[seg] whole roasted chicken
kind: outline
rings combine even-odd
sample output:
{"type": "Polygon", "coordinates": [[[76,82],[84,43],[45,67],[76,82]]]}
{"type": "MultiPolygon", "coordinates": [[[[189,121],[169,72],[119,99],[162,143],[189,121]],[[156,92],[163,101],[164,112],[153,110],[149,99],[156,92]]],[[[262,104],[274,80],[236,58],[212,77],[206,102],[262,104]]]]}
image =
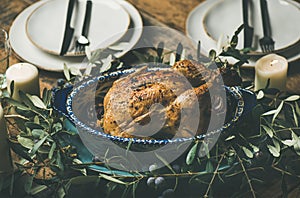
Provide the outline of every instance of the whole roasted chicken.
{"type": "Polygon", "coordinates": [[[226,81],[225,84],[233,85],[239,83],[239,79],[233,83],[233,75],[226,70],[214,69],[209,69],[205,66],[199,63],[188,60],[183,60],[175,63],[172,67],[167,69],[155,69],[151,70],[145,66],[133,73],[123,77],[115,81],[104,98],[104,112],[102,120],[97,123],[103,127],[104,132],[115,136],[126,137],[130,138],[135,137],[145,139],[163,139],[177,137],[191,137],[218,128],[223,125],[226,118],[227,100],[223,84],[223,77],[226,81]]]}

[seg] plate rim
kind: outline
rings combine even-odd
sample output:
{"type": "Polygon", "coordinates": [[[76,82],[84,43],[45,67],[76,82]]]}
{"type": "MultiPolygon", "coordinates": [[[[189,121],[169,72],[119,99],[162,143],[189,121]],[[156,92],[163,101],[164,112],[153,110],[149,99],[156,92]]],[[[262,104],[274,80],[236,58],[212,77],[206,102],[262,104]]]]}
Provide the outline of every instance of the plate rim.
{"type": "MultiPolygon", "coordinates": [[[[206,20],[210,11],[214,9],[214,7],[215,7],[225,2],[224,0],[220,0],[214,4],[207,9],[203,15],[203,18],[201,22],[203,27],[203,29],[209,39],[210,38],[213,42],[217,42],[216,38],[213,38],[209,32],[208,29],[206,20]]],[[[293,49],[296,47],[294,46],[299,46],[300,42],[300,36],[299,36],[297,41],[296,39],[294,43],[291,43],[284,47],[279,49],[274,50],[273,53],[282,53],[289,50],[289,49],[293,49]]],[[[261,56],[269,54],[267,52],[257,51],[250,51],[248,54],[251,56],[261,56]]],[[[298,5],[294,2],[288,1],[290,0],[277,0],[279,3],[279,1],[283,1],[293,6],[300,11],[300,4],[299,2],[298,5]]]]}
{"type": "MultiPolygon", "coordinates": [[[[29,15],[32,9],[46,1],[51,1],[49,0],[42,0],[34,3],[27,7],[18,14],[12,23],[9,30],[9,35],[11,47],[15,54],[21,61],[25,61],[35,65],[40,69],[47,71],[56,72],[62,72],[64,63],[65,63],[69,66],[74,66],[78,68],[83,69],[81,64],[82,62],[82,57],[61,57],[49,54],[37,48],[28,41],[28,38],[25,38],[26,35],[19,35],[21,34],[25,34],[25,19],[22,18],[29,15]],[[28,52],[28,50],[24,50],[20,45],[35,48],[33,52],[28,52]],[[43,60],[40,60],[40,58],[35,58],[43,55],[43,60]],[[80,61],[74,60],[80,58],[80,61]],[[20,33],[20,29],[24,30],[20,33]],[[34,58],[32,54],[35,54],[34,58]]],[[[133,5],[128,2],[124,0],[115,0],[127,10],[130,16],[133,20],[134,28],[133,35],[130,39],[129,45],[121,52],[116,53],[116,57],[120,57],[127,53],[131,49],[138,43],[142,34],[143,29],[143,21],[141,16],[138,10],[133,5]]]]}
{"type": "MultiPolygon", "coordinates": [[[[197,41],[196,41],[191,32],[190,24],[193,19],[194,15],[197,14],[199,9],[203,9],[214,5],[214,3],[218,3],[218,1],[223,1],[221,0],[209,0],[201,2],[192,9],[189,13],[186,19],[185,24],[185,34],[196,44],[197,41]]],[[[293,56],[287,57],[289,63],[294,62],[300,60],[300,53],[296,54],[291,55],[293,56]]],[[[249,63],[244,64],[243,67],[245,67],[254,68],[255,64],[255,62],[258,57],[254,58],[256,59],[251,59],[250,58],[249,63]]],[[[205,55],[203,56],[208,56],[208,54],[210,49],[205,48],[203,44],[202,45],[201,50],[201,54],[205,55]]],[[[299,7],[300,9],[300,3],[295,2],[291,0],[286,0],[284,1],[288,1],[292,4],[299,7]]],[[[232,63],[237,62],[234,59],[228,59],[229,63],[232,63]]]]}
{"type": "MultiPolygon", "coordinates": [[[[48,49],[42,46],[36,42],[34,40],[29,32],[28,26],[29,26],[30,19],[32,19],[32,16],[40,9],[47,4],[54,2],[54,0],[45,0],[42,4],[36,7],[29,15],[26,20],[25,25],[25,32],[27,36],[27,37],[31,42],[34,45],[38,48],[48,53],[55,55],[60,55],[60,52],[58,51],[54,51],[50,49],[48,49]]],[[[106,47],[115,43],[119,41],[125,34],[128,30],[130,25],[131,18],[130,15],[122,5],[118,4],[117,1],[109,1],[101,0],[97,0],[93,2],[95,3],[104,2],[108,2],[118,6],[122,9],[126,16],[126,23],[124,31],[120,32],[114,35],[118,35],[118,38],[116,39],[106,47]]],[[[84,52],[80,53],[71,51],[67,51],[63,56],[68,57],[74,57],[81,56],[85,56],[85,54],[84,52]]],[[[91,52],[97,51],[99,49],[93,49],[95,50],[91,50],[91,52]]],[[[74,34],[72,39],[73,41],[74,39],[74,34]]],[[[59,0],[55,0],[57,1],[59,0]]]]}

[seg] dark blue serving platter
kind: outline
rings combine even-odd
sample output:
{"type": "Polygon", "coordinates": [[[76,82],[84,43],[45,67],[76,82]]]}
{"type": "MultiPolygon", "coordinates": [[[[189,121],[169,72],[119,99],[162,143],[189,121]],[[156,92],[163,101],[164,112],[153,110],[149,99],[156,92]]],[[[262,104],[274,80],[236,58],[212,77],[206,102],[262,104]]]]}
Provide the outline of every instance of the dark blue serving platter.
{"type": "MultiPolygon", "coordinates": [[[[98,76],[87,79],[77,84],[75,87],[69,86],[61,89],[57,88],[53,89],[53,95],[52,102],[53,108],[61,114],[68,118],[65,122],[66,128],[74,133],[74,136],[68,136],[65,141],[79,149],[77,149],[79,159],[84,163],[91,163],[93,160],[93,156],[85,146],[82,142],[78,134],[78,127],[83,129],[88,133],[113,141],[124,143],[132,142],[136,144],[149,145],[158,145],[171,143],[175,143],[195,140],[192,138],[178,138],[174,140],[145,140],[134,138],[123,138],[112,136],[102,132],[96,130],[86,124],[82,122],[73,114],[72,109],[72,102],[73,98],[77,96],[77,94],[83,91],[88,90],[91,85],[100,83],[113,78],[114,79],[119,76],[124,74],[128,74],[135,71],[131,69],[129,70],[119,71],[110,73],[105,75],[98,76]]],[[[214,131],[207,133],[204,135],[200,135],[194,138],[203,139],[207,136],[211,134],[220,133],[229,128],[244,116],[251,111],[256,104],[256,99],[255,94],[250,91],[243,89],[240,87],[225,87],[226,91],[234,97],[237,101],[237,105],[235,113],[233,117],[229,123],[225,123],[223,127],[214,131]]],[[[113,171],[103,166],[93,165],[89,168],[107,174],[112,174],[126,176],[130,177],[135,175],[125,171],[113,171]]],[[[222,167],[223,169],[227,167],[222,167]]]]}

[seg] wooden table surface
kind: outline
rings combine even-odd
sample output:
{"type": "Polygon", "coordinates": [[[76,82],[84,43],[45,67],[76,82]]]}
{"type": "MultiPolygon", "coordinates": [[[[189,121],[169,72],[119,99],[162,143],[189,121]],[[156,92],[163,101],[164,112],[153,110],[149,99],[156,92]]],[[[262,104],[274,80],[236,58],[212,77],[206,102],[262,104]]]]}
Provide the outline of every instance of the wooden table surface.
{"type": "MultiPolygon", "coordinates": [[[[176,29],[182,32],[185,32],[185,22],[188,15],[191,10],[196,6],[204,0],[133,0],[129,0],[141,13],[145,21],[143,22],[152,24],[165,25],[176,29]]],[[[37,1],[38,0],[1,0],[0,7],[0,26],[4,27],[8,31],[15,17],[24,9],[28,6],[37,1]]],[[[296,61],[290,65],[289,72],[288,82],[287,87],[291,92],[300,93],[300,86],[298,86],[300,83],[300,61],[296,61]]],[[[46,88],[44,87],[51,89],[56,83],[56,79],[63,77],[62,73],[51,72],[40,70],[40,77],[41,89],[46,88]]],[[[260,196],[263,197],[280,197],[280,184],[275,181],[271,181],[269,185],[264,187],[261,191],[260,196]]],[[[290,193],[290,197],[295,197],[299,196],[297,184],[291,183],[290,193]]],[[[10,58],[10,65],[21,61],[17,57],[14,53],[10,58]]],[[[300,2],[300,0],[296,1],[300,2]]]]}
{"type": "MultiPolygon", "coordinates": [[[[184,0],[186,1],[178,0],[129,0],[141,13],[144,19],[144,23],[150,22],[151,25],[165,25],[185,33],[185,22],[188,15],[191,10],[205,0],[184,0]]],[[[8,31],[15,17],[25,8],[38,0],[1,0],[0,9],[0,26],[4,27],[8,31]]],[[[300,84],[300,61],[296,61],[289,65],[289,72],[287,86],[288,90],[295,93],[300,93],[300,87],[297,85],[300,84]]],[[[40,71],[40,77],[41,89],[45,88],[50,88],[54,86],[57,78],[64,77],[61,73],[50,72],[44,71],[40,71]]],[[[22,61],[13,54],[10,59],[11,64],[22,61]]],[[[299,2],[300,0],[295,0],[299,2]]]]}

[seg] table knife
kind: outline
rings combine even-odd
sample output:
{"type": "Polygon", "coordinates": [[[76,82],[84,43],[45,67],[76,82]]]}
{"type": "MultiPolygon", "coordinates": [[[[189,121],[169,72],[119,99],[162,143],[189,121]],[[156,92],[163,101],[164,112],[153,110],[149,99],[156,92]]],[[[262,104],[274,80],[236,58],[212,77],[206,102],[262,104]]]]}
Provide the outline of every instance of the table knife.
{"type": "Polygon", "coordinates": [[[244,31],[244,48],[248,48],[252,46],[253,36],[253,27],[250,27],[249,22],[249,0],[242,0],[243,15],[244,31]]]}
{"type": "Polygon", "coordinates": [[[64,35],[64,36],[60,53],[61,57],[62,56],[68,51],[71,41],[73,37],[74,32],[74,28],[71,27],[71,21],[73,14],[74,7],[75,3],[76,0],[69,0],[67,13],[66,20],[64,35]]]}

